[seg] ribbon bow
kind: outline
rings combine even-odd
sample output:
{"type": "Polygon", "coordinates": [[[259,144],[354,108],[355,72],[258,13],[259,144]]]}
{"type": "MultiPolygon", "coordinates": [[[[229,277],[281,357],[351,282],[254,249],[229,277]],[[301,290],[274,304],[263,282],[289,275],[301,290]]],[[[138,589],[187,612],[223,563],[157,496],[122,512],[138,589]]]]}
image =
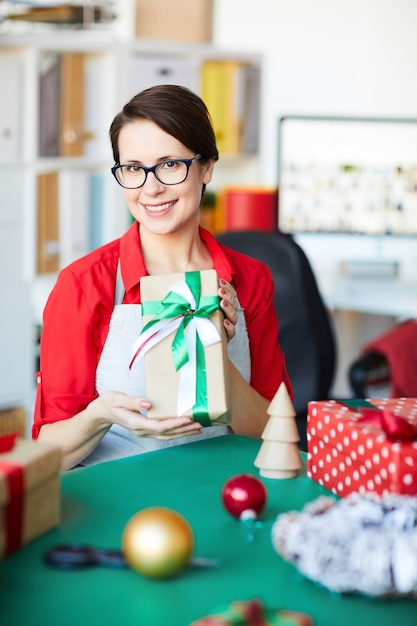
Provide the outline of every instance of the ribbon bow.
{"type": "Polygon", "coordinates": [[[383,409],[379,409],[372,404],[364,400],[344,400],[342,403],[359,412],[364,416],[357,420],[357,423],[368,425],[383,431],[389,439],[396,440],[411,440],[417,438],[417,427],[401,417],[390,411],[383,409]]]}
{"type": "Polygon", "coordinates": [[[13,448],[15,444],[18,434],[16,433],[12,433],[6,435],[0,436],[0,453],[5,453],[10,452],[13,448]]]}
{"type": "MultiPolygon", "coordinates": [[[[5,542],[3,556],[7,556],[18,549],[22,543],[23,525],[24,493],[24,474],[23,469],[19,464],[12,461],[5,461],[0,457],[0,475],[3,475],[6,482],[7,490],[7,498],[3,523],[5,536],[5,542]]],[[[12,451],[18,437],[16,433],[0,436],[0,455],[7,453],[12,451]]]]}
{"type": "Polygon", "coordinates": [[[172,285],[169,292],[162,301],[149,301],[142,304],[143,315],[155,315],[144,327],[133,345],[129,367],[131,369],[137,359],[142,357],[152,348],[170,334],[175,332],[171,349],[176,371],[180,371],[180,375],[177,406],[177,416],[181,415],[192,410],[193,416],[204,425],[210,425],[208,414],[206,370],[204,348],[220,341],[221,337],[214,323],[208,319],[219,307],[220,300],[218,296],[201,297],[200,272],[185,272],[185,279],[172,285]]]}
{"type": "Polygon", "coordinates": [[[287,610],[274,610],[266,609],[261,601],[257,600],[250,600],[248,601],[239,601],[233,602],[228,606],[220,609],[222,613],[217,613],[195,621],[191,626],[213,626],[223,624],[232,626],[287,626],[291,624],[299,624],[299,626],[313,626],[313,622],[309,615],[297,611],[287,610]]]}
{"type": "Polygon", "coordinates": [[[374,409],[367,409],[363,408],[361,411],[364,417],[358,419],[358,422],[378,428],[383,431],[389,439],[398,440],[411,440],[417,438],[417,427],[412,424],[405,419],[398,416],[392,412],[386,410],[374,409]]]}

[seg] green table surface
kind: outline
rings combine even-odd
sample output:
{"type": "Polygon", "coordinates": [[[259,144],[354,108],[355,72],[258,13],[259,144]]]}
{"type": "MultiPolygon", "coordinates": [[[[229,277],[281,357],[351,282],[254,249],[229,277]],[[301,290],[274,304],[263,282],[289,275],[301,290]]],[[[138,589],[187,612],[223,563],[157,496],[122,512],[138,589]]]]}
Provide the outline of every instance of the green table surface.
{"type": "MultiPolygon", "coordinates": [[[[278,514],[293,509],[299,510],[308,501],[328,492],[302,473],[298,478],[286,480],[262,479],[268,490],[268,498],[254,542],[248,541],[246,525],[226,514],[221,502],[221,490],[227,479],[237,474],[247,472],[260,477],[253,463],[261,442],[242,437],[227,436],[71,471],[62,475],[62,524],[0,563],[0,626],[187,626],[191,621],[235,600],[261,599],[268,608],[284,608],[308,612],[314,618],[316,626],[415,626],[417,622],[417,602],[412,600],[390,600],[372,599],[356,595],[344,596],[330,592],[306,579],[291,564],[284,562],[272,547],[271,528],[278,514]],[[195,556],[221,557],[223,564],[219,569],[189,569],[173,579],[156,580],[148,579],[129,569],[121,570],[97,567],[74,571],[55,571],[42,563],[42,554],[49,548],[61,543],[73,542],[90,544],[102,548],[120,548],[124,526],[133,514],[148,506],[165,506],[177,510],[189,520],[195,532],[195,556]]],[[[372,568],[372,553],[368,564],[372,568]]]]}

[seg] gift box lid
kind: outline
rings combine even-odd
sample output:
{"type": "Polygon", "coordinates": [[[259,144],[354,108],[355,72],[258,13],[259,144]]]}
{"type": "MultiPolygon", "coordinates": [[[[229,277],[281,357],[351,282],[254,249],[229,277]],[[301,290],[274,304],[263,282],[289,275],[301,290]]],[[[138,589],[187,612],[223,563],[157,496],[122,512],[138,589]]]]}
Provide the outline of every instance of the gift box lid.
{"type": "Polygon", "coordinates": [[[340,437],[344,431],[344,427],[355,428],[356,437],[362,437],[377,436],[379,441],[388,441],[400,443],[407,445],[417,445],[417,400],[413,398],[397,398],[393,399],[352,400],[340,401],[333,400],[323,401],[310,401],[308,407],[308,423],[307,428],[308,438],[326,439],[326,444],[328,440],[329,430],[331,435],[337,436],[333,429],[336,423],[340,437]],[[373,409],[379,411],[381,415],[389,413],[391,418],[397,421],[401,432],[401,426],[408,426],[416,430],[415,435],[411,436],[391,436],[389,431],[384,428],[384,420],[376,420],[369,416],[369,411],[373,409]]]}
{"type": "Polygon", "coordinates": [[[11,443],[12,447],[6,452],[0,452],[0,506],[4,506],[8,504],[10,497],[6,472],[7,468],[20,467],[23,473],[23,482],[25,491],[30,491],[59,472],[61,464],[62,454],[61,448],[41,442],[17,438],[11,443]]]}
{"type": "Polygon", "coordinates": [[[308,443],[308,463],[307,472],[310,477],[342,497],[355,491],[363,492],[370,491],[379,493],[417,494],[417,398],[398,398],[396,399],[372,399],[371,403],[363,407],[366,411],[360,412],[360,401],[354,401],[354,407],[334,400],[309,402],[307,435],[308,443]],[[370,405],[381,411],[371,409],[371,416],[365,414],[370,405]]]}

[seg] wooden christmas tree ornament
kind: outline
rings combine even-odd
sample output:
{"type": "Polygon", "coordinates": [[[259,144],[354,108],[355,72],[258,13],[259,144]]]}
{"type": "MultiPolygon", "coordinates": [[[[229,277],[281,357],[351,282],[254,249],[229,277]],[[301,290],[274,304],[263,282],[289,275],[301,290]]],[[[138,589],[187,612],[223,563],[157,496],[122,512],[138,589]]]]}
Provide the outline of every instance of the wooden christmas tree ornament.
{"type": "Polygon", "coordinates": [[[269,406],[267,412],[270,416],[261,436],[263,443],[253,464],[260,469],[260,476],[277,479],[286,479],[296,477],[303,464],[297,443],[300,439],[295,419],[296,413],[284,382],[280,386],[269,406]]]}

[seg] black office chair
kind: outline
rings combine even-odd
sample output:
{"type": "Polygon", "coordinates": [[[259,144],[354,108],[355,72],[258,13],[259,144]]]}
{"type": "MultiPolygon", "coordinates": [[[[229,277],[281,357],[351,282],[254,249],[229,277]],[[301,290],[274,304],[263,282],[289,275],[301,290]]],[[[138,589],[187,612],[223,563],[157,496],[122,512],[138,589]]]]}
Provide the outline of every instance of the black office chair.
{"type": "Polygon", "coordinates": [[[307,404],[310,400],[327,400],[334,375],[336,364],[336,350],[334,334],[329,314],[324,304],[308,259],[301,248],[290,235],[278,232],[238,231],[231,231],[218,234],[217,240],[227,246],[264,262],[270,268],[275,286],[274,301],[279,323],[279,339],[281,348],[285,356],[288,372],[292,383],[294,396],[293,401],[300,437],[299,447],[306,451],[307,404]]]}
{"type": "Polygon", "coordinates": [[[357,397],[363,398],[372,397],[415,397],[417,393],[417,378],[416,373],[417,351],[417,319],[411,318],[397,323],[384,332],[374,337],[363,346],[360,353],[350,366],[348,376],[351,388],[357,397]]]}
{"type": "Polygon", "coordinates": [[[372,390],[376,388],[383,388],[385,392],[381,395],[386,395],[386,391],[389,387],[391,379],[391,375],[389,363],[383,355],[375,351],[371,351],[367,353],[359,356],[350,364],[348,371],[348,381],[355,397],[360,398],[366,398],[373,395],[372,390]]]}

